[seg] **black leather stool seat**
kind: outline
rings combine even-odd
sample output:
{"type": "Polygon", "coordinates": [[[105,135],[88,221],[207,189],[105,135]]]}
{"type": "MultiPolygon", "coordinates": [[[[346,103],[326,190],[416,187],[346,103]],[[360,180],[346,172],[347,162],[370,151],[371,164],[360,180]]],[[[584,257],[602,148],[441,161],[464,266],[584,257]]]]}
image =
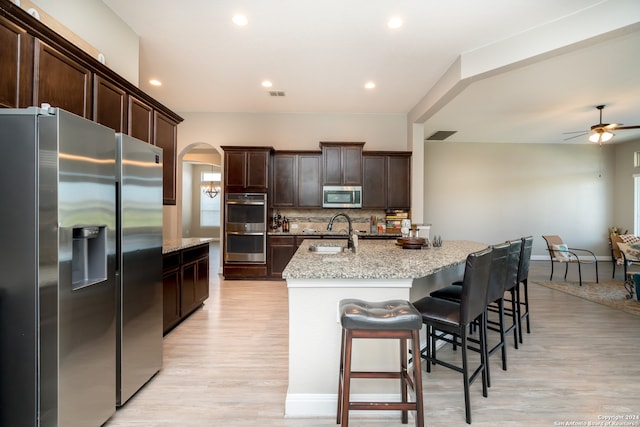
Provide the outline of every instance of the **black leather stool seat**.
{"type": "Polygon", "coordinates": [[[420,314],[410,302],[403,300],[393,300],[378,302],[370,302],[357,299],[345,299],[340,302],[341,321],[343,328],[349,329],[370,330],[420,330],[423,322],[420,314]]]}
{"type": "Polygon", "coordinates": [[[344,427],[348,427],[350,410],[380,410],[401,411],[402,424],[408,423],[408,411],[415,411],[415,427],[424,427],[424,414],[419,333],[422,326],[422,316],[408,300],[391,300],[379,302],[370,302],[357,299],[342,299],[339,304],[340,319],[342,327],[337,413],[336,422],[344,427]],[[387,371],[352,371],[352,343],[354,339],[394,339],[399,341],[400,363],[397,370],[387,371]],[[382,379],[399,380],[401,397],[400,401],[352,401],[350,397],[351,379],[382,379]],[[411,348],[413,369],[409,369],[407,340],[412,342],[411,348]],[[410,399],[409,394],[410,390],[414,395],[414,399],[410,399]]]}
{"type": "Polygon", "coordinates": [[[436,322],[444,326],[446,325],[457,328],[460,323],[460,304],[449,300],[436,298],[424,298],[414,303],[415,306],[420,312],[429,313],[428,317],[432,322],[436,322]]]}

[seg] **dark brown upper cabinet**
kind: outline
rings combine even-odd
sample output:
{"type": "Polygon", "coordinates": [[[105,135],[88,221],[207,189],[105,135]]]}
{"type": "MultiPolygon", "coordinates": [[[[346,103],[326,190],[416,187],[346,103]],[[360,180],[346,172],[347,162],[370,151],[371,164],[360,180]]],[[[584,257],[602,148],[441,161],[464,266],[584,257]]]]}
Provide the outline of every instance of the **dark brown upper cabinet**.
{"type": "Polygon", "coordinates": [[[133,137],[145,142],[153,143],[152,137],[153,135],[153,108],[143,101],[133,96],[128,96],[128,134],[133,137]]]}
{"type": "Polygon", "coordinates": [[[317,208],[322,207],[322,153],[300,153],[298,156],[298,173],[297,206],[301,208],[317,208]]]}
{"type": "Polygon", "coordinates": [[[407,209],[411,207],[410,193],[411,171],[411,152],[384,152],[371,151],[363,153],[363,208],[407,209]]]}
{"type": "Polygon", "coordinates": [[[273,156],[271,195],[271,202],[273,207],[285,207],[318,208],[322,206],[322,154],[318,152],[300,152],[278,151],[273,156]]]}
{"type": "Polygon", "coordinates": [[[362,185],[362,152],[364,143],[349,142],[345,143],[341,142],[320,142],[320,146],[322,150],[323,164],[323,185],[362,185]]]}
{"type": "Polygon", "coordinates": [[[159,112],[154,110],[153,127],[154,127],[153,144],[163,149],[163,204],[168,205],[176,205],[176,179],[177,135],[177,129],[178,123],[173,120],[169,117],[159,112]]]}
{"type": "Polygon", "coordinates": [[[403,154],[388,154],[387,159],[387,208],[392,209],[409,209],[411,206],[411,153],[403,154]]]}
{"type": "Polygon", "coordinates": [[[32,105],[33,62],[34,56],[33,37],[23,29],[0,16],[0,107],[7,108],[22,108],[32,105]]]}
{"type": "Polygon", "coordinates": [[[222,146],[224,153],[224,181],[225,191],[230,193],[239,192],[267,192],[269,181],[269,170],[270,156],[273,149],[270,147],[254,147],[222,146]]]}
{"type": "Polygon", "coordinates": [[[125,90],[101,76],[96,75],[94,78],[93,107],[93,120],[118,132],[123,133],[127,132],[126,120],[127,118],[127,95],[125,90]]]}
{"type": "Polygon", "coordinates": [[[163,204],[175,204],[176,184],[175,178],[177,142],[177,126],[183,119],[106,66],[19,7],[12,7],[2,9],[0,20],[0,107],[11,108],[20,108],[47,103],[54,107],[63,109],[139,139],[163,148],[163,204]]]}
{"type": "Polygon", "coordinates": [[[297,163],[298,157],[296,153],[288,153],[276,152],[272,157],[272,174],[271,197],[271,203],[273,207],[297,207],[297,193],[298,167],[297,163]]]}
{"type": "Polygon", "coordinates": [[[367,153],[363,155],[363,187],[362,204],[363,208],[377,208],[386,209],[387,205],[386,162],[387,159],[385,155],[371,155],[367,153]]]}
{"type": "Polygon", "coordinates": [[[91,70],[60,51],[39,40],[35,40],[35,63],[36,75],[34,93],[34,103],[38,106],[46,102],[53,107],[60,108],[85,118],[91,119],[91,90],[92,74],[91,70]]]}

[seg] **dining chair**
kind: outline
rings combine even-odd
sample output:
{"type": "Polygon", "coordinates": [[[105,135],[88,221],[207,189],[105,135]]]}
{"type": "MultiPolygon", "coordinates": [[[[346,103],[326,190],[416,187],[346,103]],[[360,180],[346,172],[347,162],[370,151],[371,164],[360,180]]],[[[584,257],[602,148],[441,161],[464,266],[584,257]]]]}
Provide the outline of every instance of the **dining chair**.
{"type": "Polygon", "coordinates": [[[579,281],[580,286],[582,286],[582,277],[581,264],[595,264],[596,282],[598,284],[598,265],[596,256],[592,251],[585,249],[568,247],[559,235],[543,235],[543,237],[546,241],[551,263],[551,271],[550,280],[552,280],[554,271],[554,263],[561,263],[565,264],[565,270],[564,279],[566,280],[569,264],[574,264],[578,265],[579,281]],[[582,257],[578,256],[582,253],[582,257]]]}

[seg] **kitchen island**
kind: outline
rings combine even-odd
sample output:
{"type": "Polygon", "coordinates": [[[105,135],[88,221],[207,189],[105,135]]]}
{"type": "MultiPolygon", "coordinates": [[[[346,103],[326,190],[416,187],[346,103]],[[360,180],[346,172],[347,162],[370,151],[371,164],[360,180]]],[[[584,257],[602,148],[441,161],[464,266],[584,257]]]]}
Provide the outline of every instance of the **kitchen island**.
{"type": "MultiPolygon", "coordinates": [[[[374,240],[360,241],[355,253],[345,252],[331,254],[309,251],[310,246],[319,244],[318,240],[310,239],[303,242],[283,272],[283,278],[287,280],[289,311],[289,381],[285,407],[285,416],[293,417],[335,416],[336,408],[341,327],[338,314],[338,302],[345,298],[356,298],[372,301],[399,299],[414,301],[462,277],[467,254],[486,248],[486,244],[467,241],[444,241],[442,247],[415,250],[403,249],[395,244],[394,240],[374,240]]],[[[353,370],[397,370],[399,359],[397,342],[393,340],[354,340],[353,370]]],[[[352,386],[352,394],[358,400],[391,400],[400,397],[398,384],[382,380],[356,380],[352,386]]],[[[344,240],[323,240],[322,245],[345,245],[344,240]]]]}

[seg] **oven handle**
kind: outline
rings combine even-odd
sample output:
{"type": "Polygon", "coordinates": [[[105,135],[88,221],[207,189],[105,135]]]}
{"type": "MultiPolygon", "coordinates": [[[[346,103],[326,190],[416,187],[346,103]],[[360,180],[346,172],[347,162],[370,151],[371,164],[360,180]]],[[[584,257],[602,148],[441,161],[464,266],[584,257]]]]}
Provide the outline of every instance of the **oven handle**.
{"type": "Polygon", "coordinates": [[[230,232],[226,232],[226,234],[237,235],[248,235],[253,236],[262,235],[266,235],[266,232],[238,232],[228,231],[230,232]]]}
{"type": "Polygon", "coordinates": [[[226,203],[229,205],[248,205],[261,206],[265,205],[265,202],[263,201],[257,201],[253,202],[249,201],[227,201],[226,203]]]}

